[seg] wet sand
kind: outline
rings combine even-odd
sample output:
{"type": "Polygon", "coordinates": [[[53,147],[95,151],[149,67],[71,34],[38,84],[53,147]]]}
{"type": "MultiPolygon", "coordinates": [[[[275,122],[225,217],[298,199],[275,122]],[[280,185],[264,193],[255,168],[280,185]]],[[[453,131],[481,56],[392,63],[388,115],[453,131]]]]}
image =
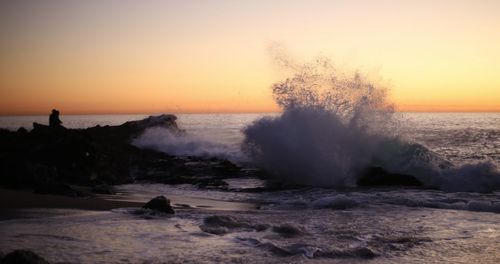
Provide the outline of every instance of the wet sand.
{"type": "Polygon", "coordinates": [[[59,195],[43,194],[36,194],[29,190],[13,190],[0,188],[0,219],[13,218],[17,217],[22,210],[19,209],[38,208],[75,209],[80,210],[103,211],[107,211],[118,208],[135,207],[141,207],[149,200],[159,195],[164,195],[171,201],[171,205],[176,209],[188,209],[219,210],[228,211],[251,210],[256,208],[257,204],[238,202],[232,202],[196,197],[159,193],[149,193],[141,195],[127,192],[114,195],[98,195],[86,197],[71,197],[59,195]]]}
{"type": "Polygon", "coordinates": [[[43,194],[35,194],[31,191],[27,190],[10,190],[1,188],[0,191],[0,211],[27,208],[59,208],[76,209],[89,210],[102,211],[125,207],[141,207],[144,203],[129,201],[108,200],[100,197],[70,197],[57,195],[43,194]]]}

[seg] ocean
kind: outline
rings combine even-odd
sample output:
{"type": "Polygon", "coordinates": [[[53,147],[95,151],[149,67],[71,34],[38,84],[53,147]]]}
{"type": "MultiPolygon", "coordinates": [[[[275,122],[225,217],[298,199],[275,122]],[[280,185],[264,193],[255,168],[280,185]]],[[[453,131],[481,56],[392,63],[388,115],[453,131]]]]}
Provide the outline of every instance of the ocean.
{"type": "MultiPolygon", "coordinates": [[[[447,159],[456,163],[472,162],[487,159],[492,159],[500,164],[500,113],[473,113],[467,112],[461,113],[455,112],[451,113],[441,112],[426,112],[424,113],[396,113],[394,118],[398,120],[398,134],[408,140],[416,142],[425,146],[447,159]]],[[[194,148],[191,154],[209,154],[220,155],[229,154],[238,155],[243,137],[242,129],[259,119],[266,116],[275,117],[279,113],[257,113],[253,114],[176,114],[179,127],[185,130],[192,140],[206,141],[221,148],[213,149],[194,148]]],[[[85,128],[100,125],[119,125],[127,121],[139,120],[150,115],[145,114],[134,114],[132,115],[62,115],[63,125],[69,128],[85,128]]],[[[15,130],[21,127],[31,129],[33,122],[48,124],[48,115],[46,116],[0,116],[0,127],[11,130],[15,130]]],[[[180,147],[173,154],[189,154],[188,150],[183,151],[180,147]]]]}
{"type": "MultiPolygon", "coordinates": [[[[31,249],[53,263],[347,263],[500,263],[500,206],[499,177],[493,169],[500,163],[500,113],[396,113],[388,131],[399,140],[381,149],[389,152],[402,146],[404,150],[388,157],[395,163],[409,151],[420,154],[423,146],[435,157],[451,162],[455,167],[439,171],[439,181],[435,188],[356,188],[349,185],[349,179],[335,177],[335,182],[345,184],[341,189],[323,184],[333,169],[349,169],[365,160],[356,158],[373,148],[358,150],[364,144],[372,145],[368,139],[378,141],[379,137],[364,138],[356,133],[339,136],[339,140],[329,144],[330,130],[301,131],[297,126],[307,124],[329,129],[341,135],[343,130],[325,125],[322,119],[296,119],[291,123],[272,121],[281,115],[277,113],[256,114],[177,114],[179,127],[186,132],[180,136],[172,136],[160,130],[147,132],[135,144],[179,155],[217,156],[244,164],[261,157],[263,166],[275,165],[281,171],[297,181],[305,180],[293,174],[305,167],[325,176],[316,178],[307,171],[309,187],[260,192],[241,192],[241,188],[262,186],[263,181],[255,178],[229,179],[229,190],[205,189],[190,185],[134,184],[116,186],[119,193],[114,199],[144,202],[157,195],[166,195],[178,209],[175,215],[170,217],[151,215],[136,208],[121,208],[106,212],[65,209],[23,209],[24,218],[0,220],[0,250],[4,252],[20,248],[31,249]],[[256,156],[241,150],[242,142],[271,143],[273,151],[292,146],[304,146],[304,155],[293,164],[281,165],[281,158],[297,158],[282,151],[273,152],[268,156],[256,156]],[[271,132],[284,128],[292,137],[276,136],[271,132]],[[206,218],[218,220],[219,225],[211,227],[206,218]],[[340,152],[331,146],[344,146],[345,141],[350,143],[340,152]],[[326,148],[308,148],[311,141],[326,148]],[[475,187],[486,187],[488,192],[477,192],[475,187]],[[348,153],[337,158],[337,153],[348,153]]],[[[117,125],[126,121],[142,119],[148,115],[97,115],[75,116],[62,114],[61,119],[67,128],[84,128],[97,125],[117,125]]],[[[30,129],[32,122],[48,123],[48,116],[5,117],[0,117],[0,127],[13,130],[23,127],[30,129]]],[[[418,170],[427,181],[425,173],[434,174],[430,182],[435,183],[438,172],[430,170],[418,170]]],[[[374,153],[384,154],[374,145],[374,153]]],[[[400,169],[400,163],[391,168],[400,169]]]]}

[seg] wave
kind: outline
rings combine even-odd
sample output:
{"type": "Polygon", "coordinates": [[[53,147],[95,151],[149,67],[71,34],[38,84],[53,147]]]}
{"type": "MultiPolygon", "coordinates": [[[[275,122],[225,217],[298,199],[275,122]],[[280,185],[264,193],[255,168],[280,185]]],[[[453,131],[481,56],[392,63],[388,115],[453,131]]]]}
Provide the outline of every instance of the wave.
{"type": "Polygon", "coordinates": [[[154,127],[148,129],[137,138],[132,141],[133,145],[138,147],[151,149],[178,156],[191,156],[214,157],[231,160],[232,161],[240,161],[244,160],[242,153],[237,149],[231,146],[201,135],[196,135],[185,132],[180,132],[172,131],[169,129],[158,127],[154,127]]]}
{"type": "Polygon", "coordinates": [[[413,175],[426,186],[449,191],[471,191],[486,192],[500,189],[500,171],[497,165],[490,160],[460,166],[456,166],[420,144],[405,141],[403,136],[398,134],[398,125],[393,117],[394,107],[387,99],[388,89],[372,81],[355,71],[351,73],[338,68],[327,58],[319,58],[311,62],[297,63],[278,54],[275,58],[291,73],[290,77],[276,83],[272,87],[274,99],[284,112],[278,117],[267,117],[257,120],[243,130],[245,138],[242,144],[242,151],[275,178],[289,183],[325,187],[354,187],[362,172],[369,167],[381,167],[391,173],[413,175]]]}

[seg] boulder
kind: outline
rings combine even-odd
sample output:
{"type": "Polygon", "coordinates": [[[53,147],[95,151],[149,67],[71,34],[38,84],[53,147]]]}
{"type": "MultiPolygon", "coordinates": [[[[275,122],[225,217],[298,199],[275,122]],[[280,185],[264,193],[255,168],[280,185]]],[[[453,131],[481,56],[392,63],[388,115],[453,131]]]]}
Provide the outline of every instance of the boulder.
{"type": "Polygon", "coordinates": [[[144,205],[143,208],[148,209],[155,210],[161,212],[170,214],[174,214],[175,213],[173,209],[170,204],[170,200],[168,199],[164,196],[157,196],[144,205]]]}
{"type": "Polygon", "coordinates": [[[219,226],[231,228],[249,227],[252,226],[244,221],[239,220],[231,216],[217,215],[212,215],[214,216],[209,216],[204,219],[204,224],[206,225],[215,226],[219,226]]]}
{"type": "Polygon", "coordinates": [[[278,226],[274,226],[272,229],[272,231],[277,233],[285,237],[293,237],[298,236],[304,233],[303,229],[300,227],[289,224],[290,223],[286,223],[278,226]]]}
{"type": "Polygon", "coordinates": [[[235,230],[242,231],[252,231],[254,230],[259,232],[268,229],[270,226],[266,224],[253,224],[248,221],[243,219],[239,219],[231,216],[217,215],[212,215],[214,216],[209,216],[204,219],[203,224],[198,227],[204,232],[219,235],[223,235],[231,232],[235,230]]]}
{"type": "Polygon", "coordinates": [[[0,263],[3,264],[49,264],[49,262],[44,259],[36,254],[28,250],[16,250],[6,255],[1,259],[0,263]]]}
{"type": "Polygon", "coordinates": [[[17,133],[24,135],[27,135],[29,133],[27,129],[23,127],[20,127],[17,131],[17,133]]]}
{"type": "Polygon", "coordinates": [[[357,182],[357,186],[421,186],[424,184],[415,177],[411,175],[392,173],[389,172],[380,167],[369,167],[362,173],[357,182]]]}

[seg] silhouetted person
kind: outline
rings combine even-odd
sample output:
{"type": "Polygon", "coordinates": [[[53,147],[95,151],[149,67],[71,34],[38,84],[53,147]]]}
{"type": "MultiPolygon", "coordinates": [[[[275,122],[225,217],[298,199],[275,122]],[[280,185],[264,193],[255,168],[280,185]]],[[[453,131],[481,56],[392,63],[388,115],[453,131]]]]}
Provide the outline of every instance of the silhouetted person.
{"type": "Polygon", "coordinates": [[[62,128],[62,122],[59,118],[59,111],[58,111],[55,109],[53,109],[52,112],[49,117],[49,126],[53,128],[62,128]]]}

